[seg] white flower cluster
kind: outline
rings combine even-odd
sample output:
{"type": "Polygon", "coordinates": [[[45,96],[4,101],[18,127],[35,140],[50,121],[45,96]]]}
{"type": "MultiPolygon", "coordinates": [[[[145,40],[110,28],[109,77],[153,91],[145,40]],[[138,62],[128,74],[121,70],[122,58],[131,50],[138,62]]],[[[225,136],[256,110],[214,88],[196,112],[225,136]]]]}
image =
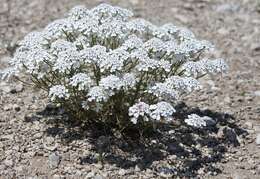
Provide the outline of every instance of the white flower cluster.
{"type": "Polygon", "coordinates": [[[162,101],[154,105],[150,105],[150,109],[151,111],[150,115],[152,119],[157,120],[161,120],[159,119],[163,118],[167,120],[172,120],[172,114],[177,111],[172,107],[172,105],[166,102],[162,101]]]}
{"type": "Polygon", "coordinates": [[[100,80],[100,86],[104,88],[106,90],[112,93],[115,90],[119,90],[123,87],[123,83],[121,79],[118,77],[114,75],[110,75],[106,77],[105,77],[100,80]]]}
{"type": "Polygon", "coordinates": [[[49,91],[49,97],[50,97],[52,101],[56,100],[56,98],[62,99],[62,98],[66,99],[69,98],[70,94],[68,93],[68,89],[66,89],[66,87],[62,85],[56,85],[52,87],[51,87],[49,91]]]}
{"type": "Polygon", "coordinates": [[[151,119],[157,121],[161,119],[168,121],[172,119],[172,115],[175,111],[172,105],[181,97],[201,88],[198,78],[206,74],[216,74],[228,69],[223,59],[212,60],[199,58],[203,52],[211,50],[214,45],[204,40],[198,40],[192,32],[185,28],[176,26],[170,23],[159,27],[143,19],[134,19],[132,11],[106,4],[102,4],[91,9],[81,6],[74,7],[63,19],[56,20],[39,32],[31,32],[19,43],[19,47],[10,63],[11,67],[0,72],[2,78],[8,77],[13,74],[19,78],[19,73],[29,74],[33,83],[37,86],[47,91],[51,100],[63,103],[75,110],[75,106],[82,104],[83,109],[78,109],[75,114],[80,113],[85,110],[98,111],[102,114],[112,114],[106,110],[128,111],[132,122],[137,123],[139,119],[147,121],[151,119]],[[80,100],[75,104],[75,99],[80,100]]]}
{"type": "Polygon", "coordinates": [[[199,81],[193,78],[189,77],[171,76],[164,81],[166,82],[161,83],[157,83],[148,90],[149,92],[162,99],[171,101],[176,100],[180,96],[184,94],[191,93],[192,91],[201,89],[201,85],[200,85],[199,81]]]}
{"type": "Polygon", "coordinates": [[[92,81],[90,77],[86,74],[82,73],[79,73],[75,75],[71,78],[70,85],[71,85],[75,87],[78,86],[78,90],[80,90],[81,91],[86,89],[90,87],[92,83],[92,81]]]}
{"type": "Polygon", "coordinates": [[[150,113],[149,105],[143,102],[139,102],[135,104],[129,108],[129,116],[131,116],[131,122],[135,124],[137,124],[139,116],[140,118],[141,116],[144,121],[148,121],[149,120],[148,117],[150,113]]]}
{"type": "Polygon", "coordinates": [[[187,116],[189,117],[183,121],[185,122],[185,123],[190,126],[198,128],[202,128],[207,126],[207,121],[209,120],[213,120],[210,117],[206,116],[204,116],[202,117],[196,114],[191,114],[187,116]]]}
{"type": "Polygon", "coordinates": [[[143,102],[139,102],[135,104],[129,108],[129,116],[131,117],[131,121],[133,124],[137,124],[138,120],[138,119],[142,118],[145,121],[149,121],[149,119],[159,121],[162,119],[164,119],[168,121],[172,120],[172,116],[175,111],[176,113],[176,111],[169,102],[161,101],[156,104],[150,105],[143,102]]]}
{"type": "Polygon", "coordinates": [[[211,74],[221,73],[222,72],[227,71],[228,68],[226,63],[225,63],[223,59],[207,60],[209,59],[203,59],[201,60],[196,62],[190,61],[184,64],[183,63],[182,69],[185,70],[185,74],[188,76],[199,77],[200,75],[211,74]]]}
{"type": "Polygon", "coordinates": [[[89,91],[87,95],[88,97],[88,101],[92,102],[93,101],[98,102],[96,103],[107,101],[108,97],[109,97],[105,90],[103,90],[105,89],[99,86],[95,86],[93,87],[89,90],[89,91]]]}

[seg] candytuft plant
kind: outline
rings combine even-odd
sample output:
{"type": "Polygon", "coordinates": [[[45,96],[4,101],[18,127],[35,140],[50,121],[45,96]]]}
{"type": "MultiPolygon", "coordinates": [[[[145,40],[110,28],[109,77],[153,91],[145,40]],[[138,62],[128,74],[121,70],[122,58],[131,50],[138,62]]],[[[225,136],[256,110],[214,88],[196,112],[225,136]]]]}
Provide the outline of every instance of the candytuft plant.
{"type": "Polygon", "coordinates": [[[168,123],[172,120],[176,111],[174,107],[178,101],[195,90],[202,89],[198,79],[208,74],[216,74],[227,70],[227,66],[223,59],[206,59],[203,54],[210,52],[213,48],[212,44],[204,40],[198,40],[192,32],[185,28],[176,26],[170,23],[159,27],[143,19],[135,19],[131,11],[118,7],[111,6],[106,4],[102,4],[90,10],[83,6],[74,7],[64,19],[56,20],[39,32],[31,32],[19,43],[19,47],[10,63],[10,68],[6,69],[1,72],[2,79],[13,76],[20,80],[19,73],[28,74],[33,85],[47,92],[51,102],[61,105],[73,120],[88,122],[102,122],[123,130],[130,126],[134,127],[163,121],[168,123]]]}

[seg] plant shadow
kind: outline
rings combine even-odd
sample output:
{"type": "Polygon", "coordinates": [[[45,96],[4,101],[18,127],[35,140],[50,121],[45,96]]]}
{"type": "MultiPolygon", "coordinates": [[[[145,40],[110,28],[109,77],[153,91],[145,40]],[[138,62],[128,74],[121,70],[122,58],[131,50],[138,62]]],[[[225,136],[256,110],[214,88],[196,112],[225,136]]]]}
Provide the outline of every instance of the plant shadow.
{"type": "Polygon", "coordinates": [[[105,164],[113,164],[120,168],[127,169],[132,168],[137,171],[150,169],[168,176],[193,177],[197,176],[199,170],[203,170],[212,174],[216,174],[221,173],[221,170],[214,166],[214,163],[220,162],[224,160],[224,156],[230,146],[239,146],[239,137],[244,137],[248,133],[244,130],[235,124],[235,119],[232,115],[216,112],[209,110],[201,110],[198,108],[192,108],[183,103],[181,103],[176,106],[178,113],[175,114],[177,120],[170,124],[162,124],[157,126],[157,130],[152,135],[142,137],[135,135],[134,130],[132,136],[124,136],[119,133],[111,131],[110,129],[98,124],[89,125],[83,124],[79,125],[71,122],[61,109],[52,106],[48,106],[42,111],[37,113],[40,117],[25,120],[28,122],[31,120],[41,120],[41,118],[53,116],[52,120],[48,120],[46,134],[52,136],[57,136],[62,139],[64,145],[68,145],[75,140],[86,140],[94,146],[93,151],[101,156],[101,159],[96,157],[91,154],[80,158],[80,164],[85,165],[101,162],[105,164]],[[203,116],[208,116],[215,120],[216,124],[202,129],[194,128],[185,125],[184,120],[187,116],[193,113],[203,116]]]}

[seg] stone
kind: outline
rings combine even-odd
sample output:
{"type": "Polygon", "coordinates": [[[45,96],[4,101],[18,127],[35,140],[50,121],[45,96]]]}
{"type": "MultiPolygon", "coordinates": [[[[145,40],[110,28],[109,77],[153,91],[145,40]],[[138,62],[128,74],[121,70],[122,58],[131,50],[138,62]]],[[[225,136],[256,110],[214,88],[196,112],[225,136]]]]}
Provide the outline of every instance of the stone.
{"type": "Polygon", "coordinates": [[[118,173],[120,176],[124,176],[126,174],[126,170],[122,169],[121,168],[118,172],[118,173]]]}
{"type": "Polygon", "coordinates": [[[35,134],[34,135],[34,139],[38,139],[42,137],[44,135],[40,132],[39,132],[35,134]]]}
{"type": "Polygon", "coordinates": [[[260,125],[254,125],[253,128],[256,132],[260,132],[260,125]]]}
{"type": "Polygon", "coordinates": [[[12,57],[8,56],[4,56],[2,57],[1,58],[1,62],[6,63],[10,63],[10,62],[12,59],[12,57]]]}
{"type": "MultiPolygon", "coordinates": [[[[0,171],[4,171],[6,168],[6,166],[1,164],[0,167],[0,171]]],[[[0,174],[1,174],[1,173],[0,172],[0,174]]]]}
{"type": "Polygon", "coordinates": [[[256,144],[259,145],[260,145],[260,133],[258,133],[256,137],[256,144]]]}
{"type": "Polygon", "coordinates": [[[38,131],[40,131],[41,130],[41,126],[39,121],[34,121],[34,123],[33,128],[38,131]]]}
{"type": "Polygon", "coordinates": [[[232,103],[231,102],[231,98],[228,96],[227,95],[224,99],[224,102],[228,104],[232,103]]]}
{"type": "Polygon", "coordinates": [[[158,170],[160,176],[165,177],[165,178],[170,177],[175,173],[175,169],[174,168],[163,167],[159,168],[159,172],[158,170]]]}
{"type": "Polygon", "coordinates": [[[255,96],[259,96],[260,98],[260,91],[255,91],[254,94],[255,96]]]}
{"type": "Polygon", "coordinates": [[[245,125],[248,129],[252,129],[253,127],[253,123],[249,121],[247,121],[246,123],[245,121],[245,125]]]}
{"type": "Polygon", "coordinates": [[[229,34],[229,30],[225,28],[221,28],[217,31],[218,33],[219,34],[220,34],[224,36],[229,34]]]}
{"type": "Polygon", "coordinates": [[[177,14],[173,17],[175,18],[179,21],[184,24],[188,24],[189,20],[186,15],[177,14]]]}
{"type": "Polygon", "coordinates": [[[234,129],[229,128],[231,127],[223,126],[225,127],[221,127],[218,131],[217,136],[219,138],[225,139],[229,139],[227,140],[235,144],[239,144],[238,140],[237,135],[234,129]]]}
{"type": "Polygon", "coordinates": [[[53,154],[49,155],[49,165],[51,169],[54,169],[58,167],[60,162],[61,158],[57,153],[51,153],[53,154]]]}
{"type": "Polygon", "coordinates": [[[4,163],[6,166],[11,167],[13,166],[13,162],[10,158],[10,160],[5,160],[4,163]]]}
{"type": "Polygon", "coordinates": [[[212,117],[205,116],[203,117],[206,123],[207,128],[208,127],[211,127],[216,125],[216,121],[211,118],[212,117]]]}
{"type": "Polygon", "coordinates": [[[15,88],[16,90],[16,92],[22,92],[24,89],[24,87],[22,83],[19,84],[15,86],[17,87],[15,88]]]}
{"type": "Polygon", "coordinates": [[[242,174],[237,172],[230,174],[232,175],[231,178],[234,179],[244,179],[248,177],[246,177],[242,174]]]}
{"type": "Polygon", "coordinates": [[[55,139],[53,137],[49,136],[47,137],[46,138],[46,142],[47,144],[51,144],[54,143],[55,139]]]}
{"type": "Polygon", "coordinates": [[[95,164],[93,165],[98,169],[103,169],[103,165],[100,163],[95,164]]]}
{"type": "Polygon", "coordinates": [[[56,174],[51,177],[54,179],[61,179],[63,178],[59,175],[56,174]]]}
{"type": "Polygon", "coordinates": [[[13,110],[17,111],[17,112],[21,110],[20,106],[17,104],[8,104],[4,106],[3,109],[4,111],[8,111],[13,109],[13,110]]]}
{"type": "Polygon", "coordinates": [[[260,43],[252,43],[250,47],[252,51],[260,51],[260,43]]]}
{"type": "Polygon", "coordinates": [[[89,178],[87,179],[91,178],[94,178],[95,176],[95,172],[92,171],[88,173],[85,178],[89,178]]]}
{"type": "Polygon", "coordinates": [[[129,0],[131,4],[136,5],[137,5],[141,2],[138,0],[129,0]]]}
{"type": "Polygon", "coordinates": [[[227,3],[220,5],[216,7],[216,11],[219,12],[223,13],[228,12],[235,12],[239,10],[240,6],[237,4],[232,4],[227,3]]]}
{"type": "Polygon", "coordinates": [[[12,109],[13,107],[13,105],[12,104],[8,104],[4,106],[3,109],[4,111],[8,111],[12,109]]]}
{"type": "Polygon", "coordinates": [[[98,174],[94,176],[94,179],[105,179],[105,177],[99,174],[98,174]]]}
{"type": "Polygon", "coordinates": [[[9,134],[7,135],[2,135],[1,134],[0,139],[7,140],[13,140],[14,139],[14,135],[13,134],[9,134]]]}
{"type": "Polygon", "coordinates": [[[21,109],[19,105],[18,104],[14,104],[12,108],[16,111],[19,112],[21,109]]]}
{"type": "Polygon", "coordinates": [[[135,172],[140,172],[141,170],[139,166],[137,165],[135,165],[135,172]]]}
{"type": "Polygon", "coordinates": [[[0,85],[0,89],[5,93],[10,93],[12,89],[11,88],[6,82],[1,82],[0,85]]]}
{"type": "Polygon", "coordinates": [[[43,147],[48,150],[51,151],[55,151],[57,149],[58,145],[56,142],[55,144],[50,146],[45,144],[46,143],[43,143],[43,147]]]}
{"type": "Polygon", "coordinates": [[[16,85],[11,89],[10,93],[11,92],[12,94],[22,92],[24,88],[23,86],[24,85],[20,83],[16,85]]]}

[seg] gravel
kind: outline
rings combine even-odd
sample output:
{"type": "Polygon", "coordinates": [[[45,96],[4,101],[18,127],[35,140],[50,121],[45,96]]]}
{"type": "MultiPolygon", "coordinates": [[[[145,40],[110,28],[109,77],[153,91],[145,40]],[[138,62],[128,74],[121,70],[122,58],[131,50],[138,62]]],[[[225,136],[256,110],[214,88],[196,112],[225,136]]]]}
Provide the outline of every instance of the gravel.
{"type": "Polygon", "coordinates": [[[256,140],[256,144],[259,145],[260,145],[260,132],[258,135],[257,133],[256,140]]]}
{"type": "Polygon", "coordinates": [[[61,158],[57,153],[52,153],[51,155],[50,153],[49,160],[49,165],[51,169],[57,168],[60,162],[61,158]]]}
{"type": "MultiPolygon", "coordinates": [[[[49,105],[44,108],[48,103],[45,93],[30,88],[14,80],[7,82],[0,81],[0,162],[0,178],[101,178],[158,178],[162,177],[185,178],[247,178],[258,179],[260,175],[259,150],[260,130],[259,107],[260,71],[259,57],[260,17],[255,0],[203,0],[199,1],[195,0],[180,1],[174,0],[115,0],[109,2],[132,9],[138,17],[143,17],[157,24],[172,22],[187,27],[200,37],[214,42],[219,50],[215,53],[214,57],[225,56],[230,68],[229,72],[220,77],[207,77],[201,81],[205,86],[201,92],[186,97],[183,112],[194,113],[211,118],[212,125],[204,130],[179,127],[171,132],[165,131],[151,139],[143,146],[130,141],[126,141],[119,137],[109,136],[101,132],[92,134],[87,129],[67,128],[66,119],[61,115],[65,112],[49,105]],[[103,163],[99,162],[100,152],[103,156],[103,163]],[[101,151],[97,149],[97,145],[104,147],[101,151]]],[[[33,30],[38,30],[53,20],[60,17],[72,7],[77,4],[84,4],[91,8],[102,1],[98,0],[80,0],[76,1],[64,0],[57,1],[19,0],[3,1],[0,12],[8,13],[0,16],[0,69],[6,67],[18,39],[22,38],[25,34],[33,30]],[[7,10],[7,1],[11,6],[11,11],[7,10]]]]}

